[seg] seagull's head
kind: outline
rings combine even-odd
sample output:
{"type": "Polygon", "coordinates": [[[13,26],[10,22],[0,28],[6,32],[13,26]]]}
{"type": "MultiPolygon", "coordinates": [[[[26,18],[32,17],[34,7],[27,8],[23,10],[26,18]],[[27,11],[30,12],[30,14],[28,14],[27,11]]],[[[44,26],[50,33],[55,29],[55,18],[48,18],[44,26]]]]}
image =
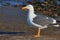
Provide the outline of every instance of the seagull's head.
{"type": "Polygon", "coordinates": [[[30,3],[29,5],[22,7],[22,10],[26,10],[29,9],[27,10],[33,9],[33,7],[30,3]]]}

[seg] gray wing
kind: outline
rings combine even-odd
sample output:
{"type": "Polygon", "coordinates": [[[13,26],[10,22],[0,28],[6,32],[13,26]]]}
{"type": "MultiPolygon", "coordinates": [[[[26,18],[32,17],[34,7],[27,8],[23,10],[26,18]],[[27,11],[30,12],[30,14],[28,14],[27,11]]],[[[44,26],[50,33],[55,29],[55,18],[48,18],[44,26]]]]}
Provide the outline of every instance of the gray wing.
{"type": "Polygon", "coordinates": [[[52,24],[53,22],[53,18],[48,17],[44,15],[36,15],[38,16],[34,18],[33,21],[35,23],[43,26],[44,25],[52,24]]]}

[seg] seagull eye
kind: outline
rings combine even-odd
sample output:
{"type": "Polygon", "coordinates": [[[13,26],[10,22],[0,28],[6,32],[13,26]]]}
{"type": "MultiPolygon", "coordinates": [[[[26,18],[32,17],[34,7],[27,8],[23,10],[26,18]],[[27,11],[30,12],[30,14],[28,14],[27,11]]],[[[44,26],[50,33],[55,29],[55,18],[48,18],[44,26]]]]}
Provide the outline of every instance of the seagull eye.
{"type": "Polygon", "coordinates": [[[27,6],[30,7],[30,5],[27,6]]]}

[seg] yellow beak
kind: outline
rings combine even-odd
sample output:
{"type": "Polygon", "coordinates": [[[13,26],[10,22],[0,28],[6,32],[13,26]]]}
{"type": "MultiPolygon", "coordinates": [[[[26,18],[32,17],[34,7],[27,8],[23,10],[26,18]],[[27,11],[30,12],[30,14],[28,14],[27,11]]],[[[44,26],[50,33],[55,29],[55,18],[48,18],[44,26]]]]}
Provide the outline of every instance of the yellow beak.
{"type": "Polygon", "coordinates": [[[27,10],[27,7],[22,7],[22,10],[27,10]]]}

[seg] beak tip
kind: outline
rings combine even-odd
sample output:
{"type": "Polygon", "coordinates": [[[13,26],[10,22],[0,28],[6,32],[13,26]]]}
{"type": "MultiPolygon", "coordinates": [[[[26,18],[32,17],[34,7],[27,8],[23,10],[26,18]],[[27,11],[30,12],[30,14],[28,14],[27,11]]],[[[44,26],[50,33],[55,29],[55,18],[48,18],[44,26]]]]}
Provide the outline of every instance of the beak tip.
{"type": "Polygon", "coordinates": [[[27,8],[26,7],[22,7],[22,10],[26,10],[27,8]]]}

